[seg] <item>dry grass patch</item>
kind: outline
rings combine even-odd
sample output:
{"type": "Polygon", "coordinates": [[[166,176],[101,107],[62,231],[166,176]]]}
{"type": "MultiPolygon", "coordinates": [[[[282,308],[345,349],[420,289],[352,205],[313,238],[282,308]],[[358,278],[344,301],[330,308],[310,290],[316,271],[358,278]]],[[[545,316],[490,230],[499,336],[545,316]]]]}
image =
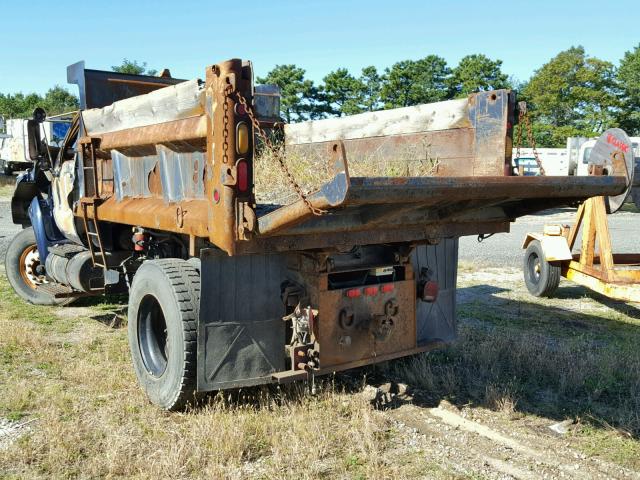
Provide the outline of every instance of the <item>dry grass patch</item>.
{"type": "Polygon", "coordinates": [[[0,175],[0,199],[6,199],[6,200],[10,199],[15,189],[16,177],[12,176],[8,176],[0,175]]]}
{"type": "Polygon", "coordinates": [[[392,376],[424,391],[435,403],[445,398],[460,407],[467,405],[483,406],[510,416],[548,419],[549,424],[569,418],[575,421],[572,441],[589,455],[600,456],[634,469],[640,469],[640,348],[640,310],[631,305],[588,297],[584,292],[578,294],[567,284],[559,290],[560,299],[535,299],[527,295],[524,287],[499,283],[481,286],[466,282],[463,274],[461,283],[468,289],[466,296],[476,300],[458,306],[459,326],[459,341],[446,349],[392,364],[392,376]]]}
{"type": "Polygon", "coordinates": [[[396,444],[394,426],[362,396],[329,379],[320,383],[320,394],[311,397],[303,384],[277,388],[258,388],[210,397],[202,406],[184,413],[165,413],[150,405],[137,385],[130,362],[125,328],[113,328],[87,317],[88,309],[98,317],[121,306],[104,302],[90,303],[59,316],[59,310],[26,305],[16,298],[3,277],[0,281],[0,417],[31,421],[31,428],[0,453],[0,476],[20,478],[96,478],[111,477],[168,478],[403,478],[423,469],[426,461],[419,454],[385,453],[396,444]]]}

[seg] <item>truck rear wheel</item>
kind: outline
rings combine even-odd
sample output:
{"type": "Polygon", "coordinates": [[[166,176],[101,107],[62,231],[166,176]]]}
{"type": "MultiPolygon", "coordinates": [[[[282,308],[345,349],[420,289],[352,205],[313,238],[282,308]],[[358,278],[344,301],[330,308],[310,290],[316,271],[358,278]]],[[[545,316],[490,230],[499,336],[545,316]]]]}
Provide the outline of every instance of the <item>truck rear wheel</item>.
{"type": "Polygon", "coordinates": [[[42,271],[40,259],[36,244],[35,235],[32,227],[28,227],[15,235],[7,250],[5,260],[5,271],[10,284],[18,296],[31,303],[39,305],[67,305],[76,299],[72,298],[63,298],[57,299],[49,293],[40,288],[42,284],[47,282],[46,276],[42,271]]]}
{"type": "Polygon", "coordinates": [[[197,323],[199,313],[200,293],[200,278],[198,272],[192,264],[180,259],[148,260],[139,268],[134,277],[129,297],[128,320],[128,334],[134,369],[140,384],[151,402],[166,410],[175,410],[182,409],[195,398],[196,383],[197,323]]]}
{"type": "Polygon", "coordinates": [[[550,297],[553,295],[560,283],[561,269],[560,265],[550,263],[545,260],[545,256],[540,243],[538,240],[533,240],[526,249],[523,266],[525,283],[529,292],[536,297],[550,297]]]}

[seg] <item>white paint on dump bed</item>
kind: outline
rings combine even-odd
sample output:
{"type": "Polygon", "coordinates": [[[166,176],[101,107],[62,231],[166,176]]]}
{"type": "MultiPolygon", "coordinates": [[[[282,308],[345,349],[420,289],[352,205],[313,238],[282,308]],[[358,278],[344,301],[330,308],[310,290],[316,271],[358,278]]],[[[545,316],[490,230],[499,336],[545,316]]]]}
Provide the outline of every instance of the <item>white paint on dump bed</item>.
{"type": "Polygon", "coordinates": [[[469,102],[467,98],[421,105],[359,114],[345,117],[303,122],[285,125],[285,141],[287,145],[292,145],[339,140],[344,140],[393,135],[399,135],[441,130],[470,127],[468,116],[469,102]]]}
{"type": "Polygon", "coordinates": [[[182,119],[202,114],[204,110],[205,84],[200,80],[196,79],[167,87],[162,88],[149,93],[118,101],[106,107],[86,110],[81,113],[88,136],[94,136],[115,131],[158,124],[182,119]]]}

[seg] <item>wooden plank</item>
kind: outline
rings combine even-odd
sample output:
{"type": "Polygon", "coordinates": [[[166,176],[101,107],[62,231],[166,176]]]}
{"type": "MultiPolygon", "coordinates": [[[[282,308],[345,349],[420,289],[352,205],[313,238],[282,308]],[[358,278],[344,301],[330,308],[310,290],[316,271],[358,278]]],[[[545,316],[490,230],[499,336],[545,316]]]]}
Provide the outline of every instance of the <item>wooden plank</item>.
{"type": "Polygon", "coordinates": [[[591,266],[593,265],[593,259],[595,251],[595,245],[596,233],[593,215],[593,197],[585,202],[585,206],[583,226],[582,245],[581,250],[580,263],[584,265],[591,266]]]}
{"type": "Polygon", "coordinates": [[[576,214],[576,218],[573,225],[572,225],[569,233],[568,242],[569,250],[572,250],[574,246],[578,231],[583,220],[585,207],[585,202],[580,204],[580,205],[576,214]]]}
{"type": "Polygon", "coordinates": [[[84,110],[82,116],[88,136],[96,136],[101,134],[173,121],[204,114],[204,84],[199,80],[191,80],[145,94],[118,101],[104,108],[84,110]]]}
{"type": "Polygon", "coordinates": [[[468,128],[472,126],[468,117],[469,103],[467,99],[459,99],[401,108],[359,114],[345,117],[303,122],[285,125],[285,145],[296,145],[300,144],[385,136],[444,130],[456,128],[468,128]]]}
{"type": "Polygon", "coordinates": [[[607,281],[606,277],[603,272],[599,269],[593,266],[585,265],[581,263],[572,260],[567,264],[563,264],[563,268],[567,271],[562,272],[565,277],[569,271],[579,272],[599,280],[600,281],[605,282],[607,281]]]}

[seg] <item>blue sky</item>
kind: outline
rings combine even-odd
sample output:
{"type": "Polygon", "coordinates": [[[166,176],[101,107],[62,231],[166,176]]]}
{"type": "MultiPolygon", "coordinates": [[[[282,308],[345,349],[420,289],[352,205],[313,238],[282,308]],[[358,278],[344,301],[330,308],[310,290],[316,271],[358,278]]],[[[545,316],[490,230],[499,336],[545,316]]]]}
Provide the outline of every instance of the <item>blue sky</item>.
{"type": "Polygon", "coordinates": [[[308,77],[316,81],[335,68],[346,67],[356,74],[363,66],[374,65],[382,69],[399,60],[420,58],[429,54],[442,55],[453,67],[464,54],[480,53],[503,60],[503,71],[525,81],[533,71],[560,51],[574,45],[584,45],[588,54],[617,63],[624,53],[640,43],[640,25],[637,1],[529,1],[459,2],[398,0],[392,1],[220,1],[113,0],[109,1],[33,0],[28,1],[0,0],[0,93],[33,92],[42,93],[55,84],[66,85],[66,66],[84,58],[88,68],[107,69],[127,58],[146,62],[153,68],[169,67],[174,77],[189,78],[202,77],[205,66],[227,58],[238,57],[253,60],[257,75],[263,75],[276,64],[293,63],[306,69],[308,77]]]}

